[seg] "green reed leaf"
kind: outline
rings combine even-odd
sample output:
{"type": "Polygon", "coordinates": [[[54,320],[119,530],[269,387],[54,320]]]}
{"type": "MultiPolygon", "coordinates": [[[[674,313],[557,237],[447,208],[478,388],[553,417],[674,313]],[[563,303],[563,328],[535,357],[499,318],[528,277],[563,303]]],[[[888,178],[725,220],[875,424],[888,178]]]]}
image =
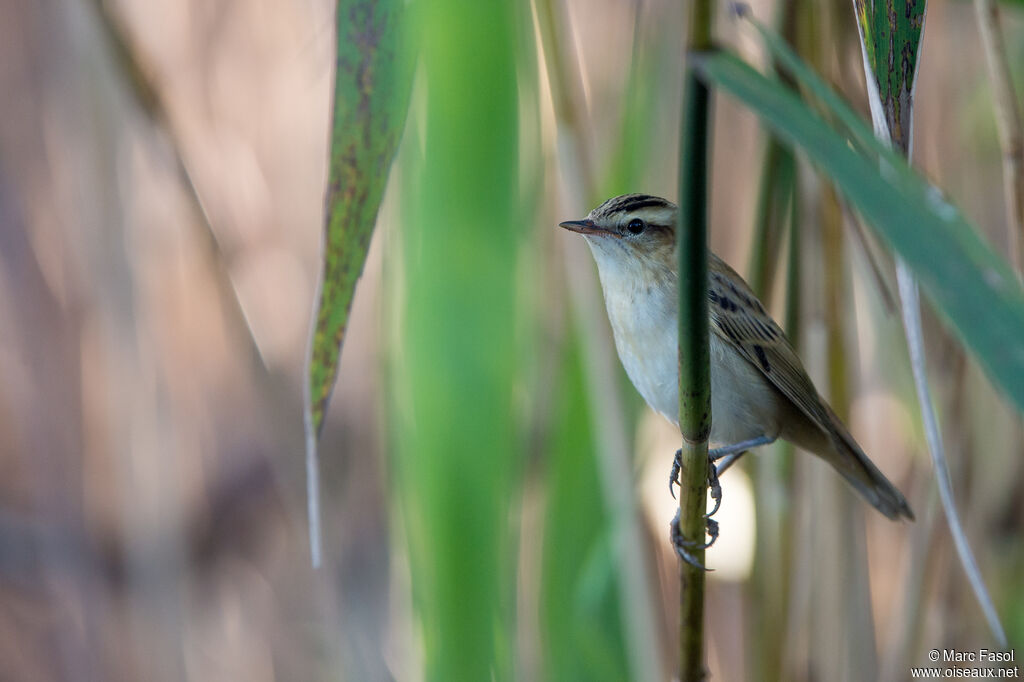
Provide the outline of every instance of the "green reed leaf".
{"type": "Polygon", "coordinates": [[[339,0],[337,7],[336,66],[323,248],[323,266],[308,366],[307,438],[316,440],[322,428],[324,414],[337,376],[339,359],[357,280],[361,275],[384,189],[405,121],[412,72],[403,65],[399,52],[401,33],[399,24],[405,3],[400,0],[339,0]]]}
{"type": "Polygon", "coordinates": [[[701,77],[735,97],[757,114],[783,141],[800,149],[827,174],[890,248],[905,260],[934,304],[991,378],[1020,409],[1024,409],[1024,291],[1007,263],[934,185],[921,178],[899,155],[884,149],[877,159],[851,147],[846,137],[837,133],[780,81],[765,77],[733,55],[724,52],[699,56],[696,67],[701,77]],[[878,169],[880,160],[886,169],[884,178],[878,169]]]}

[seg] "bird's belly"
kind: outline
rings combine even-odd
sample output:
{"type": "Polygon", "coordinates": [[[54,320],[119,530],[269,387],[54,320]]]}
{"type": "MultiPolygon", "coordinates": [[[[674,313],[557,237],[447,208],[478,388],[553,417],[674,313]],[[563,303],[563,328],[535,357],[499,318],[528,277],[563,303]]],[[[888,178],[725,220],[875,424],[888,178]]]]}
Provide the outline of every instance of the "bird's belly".
{"type": "MultiPolygon", "coordinates": [[[[678,423],[678,365],[676,353],[664,352],[665,345],[655,345],[653,340],[634,345],[641,347],[634,352],[623,352],[617,336],[616,341],[619,348],[619,355],[627,374],[635,387],[650,407],[663,415],[674,423],[678,423]]],[[[667,339],[661,339],[671,350],[676,347],[673,335],[672,343],[667,339]]]]}
{"type": "Polygon", "coordinates": [[[612,324],[617,351],[624,368],[634,386],[650,407],[674,422],[678,422],[678,375],[676,322],[667,306],[657,306],[655,301],[640,303],[631,302],[619,304],[629,310],[614,311],[612,298],[609,302],[609,316],[612,324]]]}
{"type": "Polygon", "coordinates": [[[761,372],[724,341],[712,333],[711,338],[712,441],[721,444],[732,444],[764,436],[775,438],[779,433],[779,415],[781,396],[779,392],[761,372]]]}
{"type": "MultiPolygon", "coordinates": [[[[763,436],[775,437],[779,434],[778,412],[780,408],[780,395],[761,372],[715,335],[711,334],[710,342],[712,403],[712,422],[711,441],[720,444],[731,444],[763,436]]],[[[613,324],[617,351],[629,378],[650,407],[674,423],[678,423],[678,375],[676,326],[674,321],[670,324],[633,325],[629,330],[613,324]]]]}

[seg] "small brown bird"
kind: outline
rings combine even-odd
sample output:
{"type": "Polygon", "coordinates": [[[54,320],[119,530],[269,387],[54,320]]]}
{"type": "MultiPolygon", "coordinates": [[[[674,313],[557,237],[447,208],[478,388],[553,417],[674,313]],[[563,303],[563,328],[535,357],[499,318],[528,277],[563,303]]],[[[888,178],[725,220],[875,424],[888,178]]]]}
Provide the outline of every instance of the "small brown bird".
{"type": "MultiPolygon", "coordinates": [[[[905,499],[866,456],[840,420],[820,396],[787,338],[743,279],[715,254],[709,252],[710,366],[712,405],[711,442],[724,444],[710,453],[713,460],[729,455],[735,458],[750,448],[784,439],[821,457],[830,464],[870,503],[889,519],[915,518],[905,499]]],[[[618,354],[631,381],[650,406],[674,423],[678,422],[677,338],[678,333],[676,237],[677,206],[664,199],[640,193],[611,198],[590,212],[585,220],[563,222],[560,226],[585,236],[596,261],[618,354]]]]}

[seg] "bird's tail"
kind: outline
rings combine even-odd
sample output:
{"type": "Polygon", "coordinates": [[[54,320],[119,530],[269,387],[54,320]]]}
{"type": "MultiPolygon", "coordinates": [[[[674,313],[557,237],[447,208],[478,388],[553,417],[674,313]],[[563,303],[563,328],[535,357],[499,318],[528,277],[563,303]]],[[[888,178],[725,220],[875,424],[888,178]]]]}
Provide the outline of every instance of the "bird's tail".
{"type": "Polygon", "coordinates": [[[879,470],[869,459],[830,408],[829,415],[833,421],[832,438],[839,455],[837,458],[829,458],[834,467],[863,497],[888,518],[895,520],[904,517],[914,521],[914,515],[904,496],[879,470]]]}

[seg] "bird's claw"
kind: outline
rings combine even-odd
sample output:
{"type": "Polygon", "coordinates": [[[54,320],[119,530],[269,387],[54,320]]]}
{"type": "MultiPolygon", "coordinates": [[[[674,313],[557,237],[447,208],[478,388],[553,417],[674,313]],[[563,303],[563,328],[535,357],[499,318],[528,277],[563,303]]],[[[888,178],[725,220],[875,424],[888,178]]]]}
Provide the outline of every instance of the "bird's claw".
{"type": "Polygon", "coordinates": [[[711,497],[714,501],[714,506],[712,510],[705,514],[705,518],[710,520],[710,517],[716,514],[720,507],[722,499],[722,491],[719,480],[719,476],[717,466],[709,460],[707,476],[707,482],[711,497]]]}
{"type": "MultiPolygon", "coordinates": [[[[691,554],[691,550],[703,550],[712,547],[719,535],[719,523],[711,518],[720,508],[722,497],[722,491],[719,479],[719,470],[709,454],[707,477],[707,485],[714,503],[713,509],[704,515],[706,532],[710,539],[707,543],[700,543],[688,540],[683,536],[679,525],[680,513],[678,508],[670,526],[670,540],[678,556],[684,561],[694,567],[705,571],[709,570],[691,554]]],[[[681,469],[682,449],[676,451],[671,469],[669,484],[670,493],[675,499],[674,486],[679,484],[679,476],[681,469]]]]}
{"type": "Polygon", "coordinates": [[[711,539],[705,543],[700,543],[688,540],[683,536],[679,525],[680,517],[678,509],[670,525],[670,540],[679,558],[695,568],[704,571],[710,571],[698,559],[691,554],[689,550],[703,550],[712,546],[718,538],[718,523],[712,519],[706,519],[706,530],[711,539]]]}
{"type": "MultiPolygon", "coordinates": [[[[704,516],[708,519],[715,514],[720,508],[722,497],[722,492],[719,480],[719,474],[718,469],[710,455],[709,456],[707,482],[712,499],[715,501],[714,508],[704,516]]],[[[670,473],[669,488],[671,496],[675,499],[674,485],[679,485],[679,474],[681,470],[681,462],[682,450],[678,449],[675,453],[670,473]]]]}
{"type": "Polygon", "coordinates": [[[681,468],[681,462],[682,450],[678,449],[675,453],[670,473],[669,488],[671,496],[675,499],[674,486],[679,484],[679,475],[681,468]]]}

